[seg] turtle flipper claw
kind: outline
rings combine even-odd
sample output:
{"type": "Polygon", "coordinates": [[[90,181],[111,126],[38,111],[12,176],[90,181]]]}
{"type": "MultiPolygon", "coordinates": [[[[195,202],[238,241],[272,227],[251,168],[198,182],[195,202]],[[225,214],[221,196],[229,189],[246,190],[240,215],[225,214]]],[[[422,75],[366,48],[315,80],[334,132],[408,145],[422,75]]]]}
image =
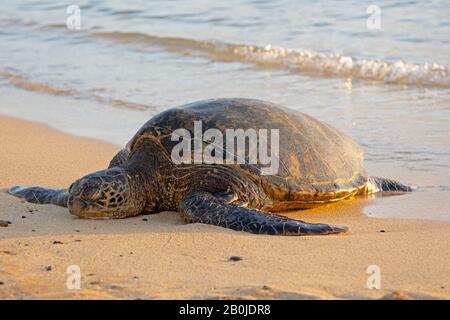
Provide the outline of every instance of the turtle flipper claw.
{"type": "Polygon", "coordinates": [[[23,191],[27,189],[29,187],[21,186],[13,186],[15,187],[11,187],[8,191],[8,193],[12,195],[19,196],[21,191],[23,191]]]}
{"type": "Polygon", "coordinates": [[[274,216],[286,220],[281,222],[284,226],[282,228],[282,233],[277,233],[275,234],[288,235],[325,235],[343,233],[349,231],[348,227],[344,226],[335,226],[326,224],[318,223],[309,223],[302,221],[286,218],[284,217],[274,216]]]}
{"type": "Polygon", "coordinates": [[[330,226],[332,229],[332,233],[344,233],[349,231],[349,228],[346,226],[330,226]]]}

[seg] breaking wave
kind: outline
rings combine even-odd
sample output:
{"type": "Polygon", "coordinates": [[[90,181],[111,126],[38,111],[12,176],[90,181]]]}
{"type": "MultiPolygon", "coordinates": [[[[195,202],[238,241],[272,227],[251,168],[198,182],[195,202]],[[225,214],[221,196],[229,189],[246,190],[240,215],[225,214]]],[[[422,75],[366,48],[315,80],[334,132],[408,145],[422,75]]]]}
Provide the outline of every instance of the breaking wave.
{"type": "Polygon", "coordinates": [[[87,34],[92,37],[111,40],[118,43],[129,44],[135,46],[158,45],[168,51],[191,56],[195,56],[217,61],[249,63],[264,68],[282,68],[301,73],[315,76],[328,77],[354,78],[391,84],[421,86],[445,88],[450,88],[450,67],[434,63],[415,64],[398,61],[393,63],[384,61],[361,59],[350,56],[312,52],[303,50],[269,46],[262,46],[224,43],[215,41],[204,41],[182,38],[156,36],[139,33],[109,32],[91,32],[87,34]]]}

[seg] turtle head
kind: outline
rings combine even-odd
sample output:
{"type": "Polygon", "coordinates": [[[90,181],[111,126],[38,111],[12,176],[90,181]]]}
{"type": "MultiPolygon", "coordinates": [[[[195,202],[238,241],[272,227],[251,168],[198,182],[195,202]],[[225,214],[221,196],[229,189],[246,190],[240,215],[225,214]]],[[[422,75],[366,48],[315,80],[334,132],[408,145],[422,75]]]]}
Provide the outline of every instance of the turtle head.
{"type": "Polygon", "coordinates": [[[119,167],[114,167],[108,169],[92,173],[74,182],[69,189],[68,207],[71,213],[82,218],[98,219],[121,218],[138,215],[145,208],[145,198],[137,192],[133,192],[133,183],[125,170],[119,167]]]}

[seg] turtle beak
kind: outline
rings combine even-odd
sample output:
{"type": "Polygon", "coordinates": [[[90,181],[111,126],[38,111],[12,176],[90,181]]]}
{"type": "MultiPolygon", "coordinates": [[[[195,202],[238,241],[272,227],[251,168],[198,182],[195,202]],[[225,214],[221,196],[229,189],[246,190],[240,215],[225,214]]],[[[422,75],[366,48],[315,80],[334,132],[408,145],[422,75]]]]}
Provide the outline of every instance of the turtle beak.
{"type": "Polygon", "coordinates": [[[68,207],[71,214],[81,217],[83,217],[83,211],[85,211],[88,206],[86,202],[85,201],[78,198],[70,197],[68,203],[68,207]]]}
{"type": "Polygon", "coordinates": [[[84,200],[79,198],[69,200],[68,206],[70,213],[80,218],[87,219],[108,219],[113,218],[111,215],[98,209],[96,204],[91,204],[84,200]]]}

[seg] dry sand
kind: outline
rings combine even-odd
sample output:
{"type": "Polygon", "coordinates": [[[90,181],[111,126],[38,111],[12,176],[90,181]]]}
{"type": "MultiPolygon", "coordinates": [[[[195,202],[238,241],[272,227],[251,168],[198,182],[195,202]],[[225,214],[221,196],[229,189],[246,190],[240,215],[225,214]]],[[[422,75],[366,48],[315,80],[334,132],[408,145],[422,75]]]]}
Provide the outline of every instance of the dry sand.
{"type": "MultiPolygon", "coordinates": [[[[48,205],[32,205],[6,194],[3,190],[0,194],[0,219],[12,222],[6,227],[0,227],[0,299],[70,298],[91,299],[118,298],[251,298],[299,299],[408,298],[450,298],[450,224],[420,221],[368,218],[362,214],[362,208],[371,201],[366,199],[353,199],[319,209],[293,213],[289,216],[310,221],[349,225],[351,230],[350,234],[330,236],[294,237],[258,236],[200,224],[185,225],[177,213],[164,213],[121,220],[96,221],[76,219],[64,208],[48,205]],[[379,265],[381,273],[381,289],[367,289],[366,283],[369,276],[366,272],[370,265],[379,265]],[[81,271],[81,289],[67,289],[67,267],[78,265],[81,271]],[[229,261],[230,256],[241,256],[241,261],[229,261]]],[[[102,142],[64,135],[41,125],[0,117],[0,189],[19,184],[64,187],[85,173],[104,168],[118,148],[102,142]]]]}

